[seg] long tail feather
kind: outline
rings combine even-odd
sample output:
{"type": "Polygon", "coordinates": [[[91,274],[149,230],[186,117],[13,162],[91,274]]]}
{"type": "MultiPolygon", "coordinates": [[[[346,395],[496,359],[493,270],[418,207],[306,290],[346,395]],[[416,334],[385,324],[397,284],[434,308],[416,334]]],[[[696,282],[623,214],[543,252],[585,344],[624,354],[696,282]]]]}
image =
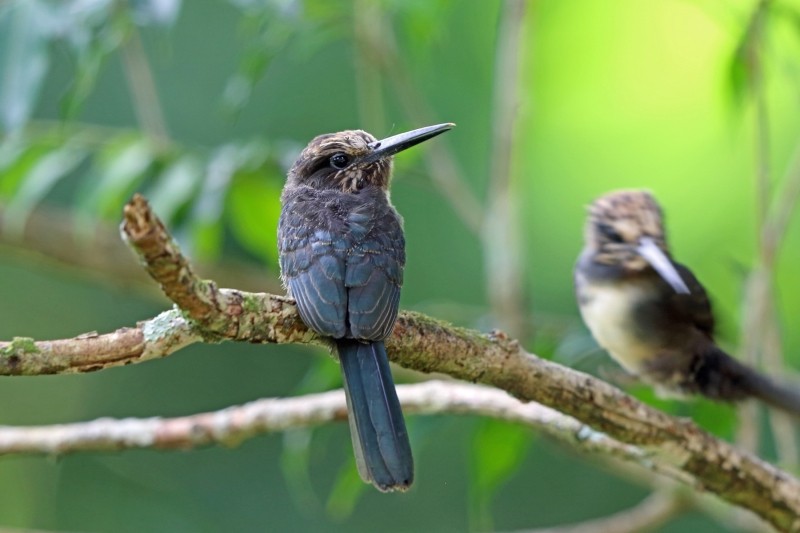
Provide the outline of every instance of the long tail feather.
{"type": "Polygon", "coordinates": [[[788,385],[778,383],[765,376],[752,371],[749,382],[749,387],[753,396],[774,407],[782,410],[797,417],[800,417],[800,390],[793,388],[788,385]]]}
{"type": "Polygon", "coordinates": [[[730,356],[715,346],[714,350],[707,353],[700,359],[703,363],[695,371],[695,378],[701,393],[715,399],[735,401],[751,397],[758,399],[774,407],[796,416],[800,416],[800,389],[779,383],[749,367],[730,356]]]}
{"type": "Polygon", "coordinates": [[[365,343],[353,340],[345,339],[336,341],[342,369],[347,400],[352,441],[360,475],[364,480],[373,484],[381,491],[407,490],[413,481],[413,459],[404,420],[390,371],[388,360],[383,342],[365,343]]]}

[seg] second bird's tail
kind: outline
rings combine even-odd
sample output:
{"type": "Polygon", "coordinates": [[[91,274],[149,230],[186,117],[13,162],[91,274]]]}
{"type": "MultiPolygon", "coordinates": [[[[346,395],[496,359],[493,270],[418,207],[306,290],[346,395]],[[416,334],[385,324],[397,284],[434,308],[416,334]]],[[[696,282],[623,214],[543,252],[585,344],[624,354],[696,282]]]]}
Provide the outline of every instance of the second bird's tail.
{"type": "Polygon", "coordinates": [[[362,342],[350,339],[340,339],[337,344],[348,408],[348,415],[354,451],[359,472],[364,480],[373,484],[381,491],[407,490],[413,481],[413,461],[410,444],[398,398],[392,378],[385,347],[383,342],[362,342]]]}
{"type": "Polygon", "coordinates": [[[741,400],[750,397],[758,399],[771,406],[782,410],[795,416],[800,416],[800,389],[779,383],[725,353],[720,349],[714,346],[714,350],[701,359],[704,363],[695,370],[695,377],[701,393],[715,399],[731,401],[741,400]]]}

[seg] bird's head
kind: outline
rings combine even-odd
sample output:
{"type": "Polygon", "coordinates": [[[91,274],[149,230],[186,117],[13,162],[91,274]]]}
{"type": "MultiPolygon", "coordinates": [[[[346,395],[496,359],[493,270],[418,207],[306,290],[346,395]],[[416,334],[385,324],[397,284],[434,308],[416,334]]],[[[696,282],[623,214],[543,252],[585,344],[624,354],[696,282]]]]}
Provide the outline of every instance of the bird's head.
{"type": "Polygon", "coordinates": [[[651,267],[679,293],[689,293],[688,288],[673,265],[669,255],[663,223],[662,210],[650,192],[638,190],[625,190],[609,193],[595,200],[591,205],[585,231],[585,243],[593,253],[594,261],[603,264],[619,266],[630,272],[639,272],[651,267]]]}
{"type": "Polygon", "coordinates": [[[454,127],[453,123],[446,123],[413,130],[380,140],[363,130],[349,130],[316,136],[304,149],[290,170],[288,176],[288,185],[305,185],[320,189],[336,189],[348,192],[356,192],[369,184],[386,190],[389,185],[391,175],[393,155],[397,153],[434,137],[454,127]]]}

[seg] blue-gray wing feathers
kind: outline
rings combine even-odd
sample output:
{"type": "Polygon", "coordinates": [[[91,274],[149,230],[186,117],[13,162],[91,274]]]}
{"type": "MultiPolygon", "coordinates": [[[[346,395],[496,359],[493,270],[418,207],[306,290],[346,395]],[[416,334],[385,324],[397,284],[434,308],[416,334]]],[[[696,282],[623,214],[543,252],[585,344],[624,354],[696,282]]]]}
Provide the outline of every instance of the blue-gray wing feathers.
{"type": "Polygon", "coordinates": [[[325,191],[308,191],[285,200],[279,225],[279,244],[282,275],[287,288],[296,301],[301,317],[309,327],[326,336],[367,340],[382,340],[390,334],[397,316],[405,259],[402,224],[399,216],[383,195],[372,199],[356,198],[350,206],[348,196],[337,192],[326,202],[325,191]]]}

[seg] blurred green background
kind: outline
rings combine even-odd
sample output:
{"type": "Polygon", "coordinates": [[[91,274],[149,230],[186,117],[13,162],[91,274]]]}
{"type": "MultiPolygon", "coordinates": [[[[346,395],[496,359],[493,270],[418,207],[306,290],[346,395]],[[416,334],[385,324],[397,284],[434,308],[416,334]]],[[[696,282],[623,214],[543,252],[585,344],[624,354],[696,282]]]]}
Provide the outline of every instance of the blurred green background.
{"type": "MultiPolygon", "coordinates": [[[[408,263],[401,306],[482,330],[503,326],[541,356],[613,379],[619,372],[581,326],[573,299],[571,269],[581,247],[584,206],[606,190],[627,187],[651,188],[665,209],[673,253],[703,280],[718,311],[723,343],[734,351],[741,341],[747,278],[757,267],[775,280],[769,330],[778,334],[790,368],[800,364],[799,224],[792,222],[774,266],[759,253],[758,168],[773,208],[787,198],[800,126],[800,1],[624,0],[457,1],[453,0],[247,0],[182,2],[177,0],[5,0],[0,6],[0,336],[46,339],[113,330],[153,316],[170,305],[146,280],[115,234],[122,206],[135,190],[147,194],[203,274],[242,289],[279,290],[275,239],[279,196],[286,168],[303,145],[319,132],[364,128],[380,137],[432,123],[454,121],[457,129],[398,157],[391,198],[405,218],[408,263]]],[[[575,522],[625,509],[645,497],[649,489],[520,427],[470,417],[438,416],[409,420],[418,469],[415,488],[407,495],[383,495],[361,484],[355,472],[346,424],[255,438],[238,447],[167,453],[148,451],[0,459],[0,526],[73,531],[463,531],[508,530],[575,522]]],[[[222,345],[193,346],[163,360],[85,375],[3,379],[0,385],[0,424],[49,424],[112,416],[172,416],[212,410],[262,397],[295,395],[339,386],[337,365],[324,352],[306,347],[222,345]]],[[[658,400],[642,386],[633,392],[665,409],[694,418],[725,439],[736,438],[735,411],[703,402],[678,403],[658,400]]],[[[697,511],[665,525],[664,531],[730,530],[697,511]]],[[[760,454],[777,460],[770,425],[761,423],[760,454]]],[[[424,378],[395,368],[398,382],[424,378]]],[[[778,372],[783,364],[774,357],[765,363],[778,372]]]]}

